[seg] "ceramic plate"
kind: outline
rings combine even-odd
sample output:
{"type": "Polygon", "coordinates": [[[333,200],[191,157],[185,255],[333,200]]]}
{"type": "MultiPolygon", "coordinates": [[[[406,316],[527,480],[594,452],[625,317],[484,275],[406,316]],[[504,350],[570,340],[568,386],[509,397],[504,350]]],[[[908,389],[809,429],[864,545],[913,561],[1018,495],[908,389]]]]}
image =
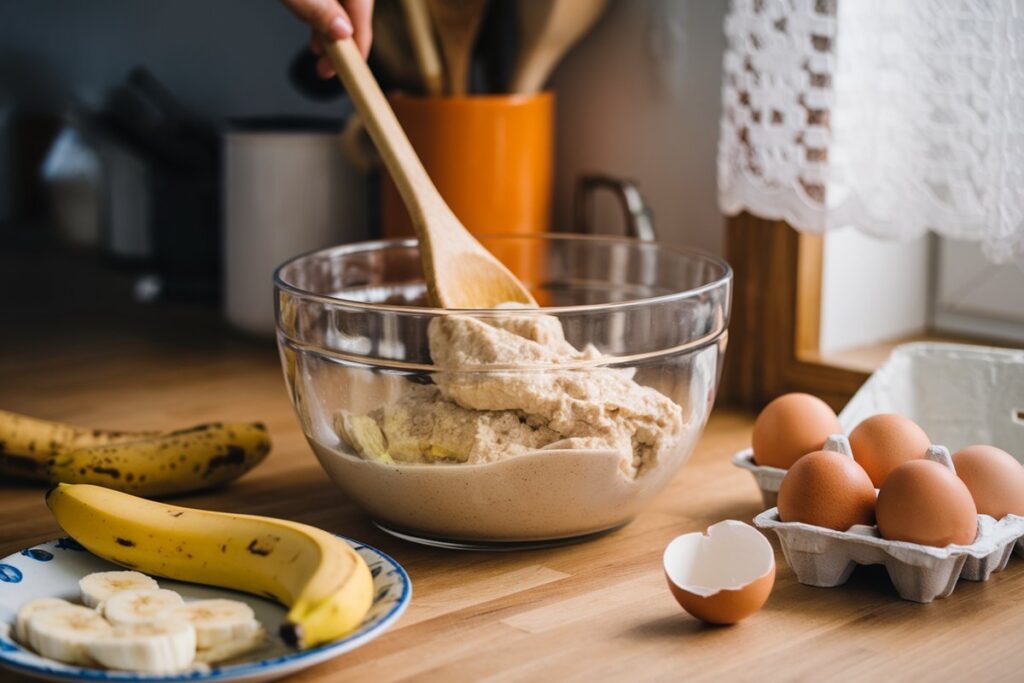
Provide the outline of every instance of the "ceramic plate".
{"type": "Polygon", "coordinates": [[[374,577],[374,603],[360,627],[347,637],[304,651],[291,650],[276,635],[276,625],[282,621],[286,611],[281,605],[261,598],[224,589],[159,579],[160,585],[178,592],[186,599],[231,598],[248,603],[267,630],[270,643],[263,649],[206,671],[197,670],[174,675],[154,675],[100,670],[67,665],[43,658],[23,648],[11,638],[9,629],[21,604],[33,599],[50,596],[79,602],[78,580],[89,573],[120,568],[88,552],[72,539],[64,538],[34,546],[0,560],[0,665],[34,677],[62,681],[260,681],[279,678],[325,661],[361,646],[380,635],[400,617],[410,600],[411,583],[404,569],[389,556],[371,547],[346,539],[366,561],[374,577]]]}

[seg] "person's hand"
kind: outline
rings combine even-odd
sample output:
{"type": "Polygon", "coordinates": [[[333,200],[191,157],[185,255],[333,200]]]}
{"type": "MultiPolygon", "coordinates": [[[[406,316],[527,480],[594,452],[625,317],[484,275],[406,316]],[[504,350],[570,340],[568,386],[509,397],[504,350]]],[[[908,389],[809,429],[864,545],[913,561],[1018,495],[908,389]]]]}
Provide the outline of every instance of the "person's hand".
{"type": "Polygon", "coordinates": [[[368,55],[372,39],[372,22],[373,0],[282,0],[283,4],[302,21],[310,25],[312,32],[310,47],[319,58],[317,65],[317,73],[323,78],[329,78],[335,75],[335,70],[327,57],[323,55],[321,39],[341,40],[353,37],[364,57],[368,55]]]}

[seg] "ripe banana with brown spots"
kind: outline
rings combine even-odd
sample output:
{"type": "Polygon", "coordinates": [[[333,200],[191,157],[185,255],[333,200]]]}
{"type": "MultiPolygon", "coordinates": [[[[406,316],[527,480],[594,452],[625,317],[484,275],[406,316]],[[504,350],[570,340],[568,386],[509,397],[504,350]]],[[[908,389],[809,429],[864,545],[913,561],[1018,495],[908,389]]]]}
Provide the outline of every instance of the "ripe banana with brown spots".
{"type": "Polygon", "coordinates": [[[85,429],[0,411],[0,475],[9,475],[56,483],[89,483],[146,496],[170,495],[214,487],[235,479],[259,464],[270,451],[270,438],[262,423],[211,423],[172,432],[121,432],[85,429]]]}
{"type": "Polygon", "coordinates": [[[131,432],[91,429],[40,419],[0,410],[0,474],[8,474],[48,482],[47,464],[50,459],[62,452],[82,448],[141,440],[158,436],[160,432],[131,432]]]}
{"type": "Polygon", "coordinates": [[[373,575],[364,560],[347,542],[320,529],[292,521],[259,516],[192,509],[149,501],[101,487],[59,484],[47,493],[46,503],[64,531],[91,552],[107,560],[149,574],[196,583],[230,588],[274,599],[290,608],[279,632],[286,643],[305,650],[346,635],[359,626],[373,603],[373,575]]]}

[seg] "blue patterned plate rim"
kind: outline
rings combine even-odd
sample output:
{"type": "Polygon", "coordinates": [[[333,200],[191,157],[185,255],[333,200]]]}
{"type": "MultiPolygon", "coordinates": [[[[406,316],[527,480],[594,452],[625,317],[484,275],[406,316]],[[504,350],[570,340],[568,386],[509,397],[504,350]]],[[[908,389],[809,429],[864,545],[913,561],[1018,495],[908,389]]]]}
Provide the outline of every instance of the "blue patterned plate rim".
{"type": "MultiPolygon", "coordinates": [[[[4,634],[0,632],[0,665],[14,670],[72,681],[142,681],[149,683],[228,680],[256,674],[272,674],[273,669],[309,660],[311,666],[348,652],[379,636],[402,616],[409,604],[412,590],[411,580],[403,567],[388,554],[374,547],[344,536],[336,535],[351,545],[358,552],[365,549],[379,558],[400,581],[402,590],[395,604],[369,628],[363,623],[354,633],[340,639],[309,649],[261,660],[214,668],[209,671],[191,671],[179,674],[146,674],[85,668],[53,661],[34,655],[47,665],[11,660],[10,651],[24,652],[23,648],[4,634]]],[[[25,555],[34,548],[47,543],[76,542],[67,537],[42,542],[1,559],[0,563],[19,555],[25,555]]]]}

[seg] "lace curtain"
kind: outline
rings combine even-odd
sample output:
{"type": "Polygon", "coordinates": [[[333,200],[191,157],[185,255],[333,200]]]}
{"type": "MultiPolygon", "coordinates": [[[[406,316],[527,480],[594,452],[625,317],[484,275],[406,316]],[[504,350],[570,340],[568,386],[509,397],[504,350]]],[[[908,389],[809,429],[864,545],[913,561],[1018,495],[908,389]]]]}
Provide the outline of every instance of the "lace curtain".
{"type": "Polygon", "coordinates": [[[911,238],[929,229],[954,238],[979,240],[992,261],[1024,261],[1024,0],[732,0],[725,24],[728,45],[724,59],[723,104],[718,160],[719,199],[722,210],[731,215],[745,210],[765,218],[784,220],[801,231],[818,232],[848,225],[882,238],[911,238]]]}

